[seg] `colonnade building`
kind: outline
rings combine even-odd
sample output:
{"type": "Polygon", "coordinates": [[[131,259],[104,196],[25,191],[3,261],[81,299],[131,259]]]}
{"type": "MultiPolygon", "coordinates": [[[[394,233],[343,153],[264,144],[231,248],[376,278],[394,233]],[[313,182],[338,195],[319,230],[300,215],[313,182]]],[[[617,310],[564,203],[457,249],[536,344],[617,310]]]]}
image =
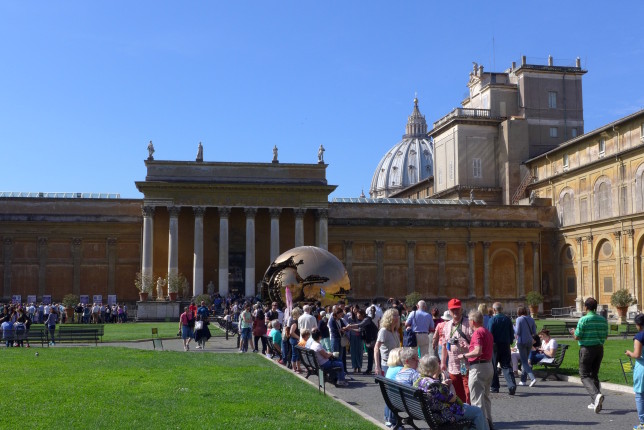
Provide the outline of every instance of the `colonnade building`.
{"type": "Polygon", "coordinates": [[[326,183],[326,163],[284,164],[275,159],[260,163],[145,159],[146,177],[134,183],[144,198],[127,200],[110,196],[0,193],[0,290],[4,301],[15,295],[62,298],[66,293],[116,295],[120,301],[135,301],[139,295],[133,284],[137,272],[154,279],[175,273],[185,276],[190,286],[184,297],[195,296],[210,290],[255,295],[262,276],[276,256],[296,246],[315,245],[329,250],[345,264],[351,283],[350,300],[404,296],[415,291],[437,304],[456,296],[471,304],[500,300],[510,308],[520,304],[527,293],[534,290],[545,294],[545,308],[574,305],[591,295],[608,305],[611,291],[626,287],[642,302],[642,255],[644,246],[642,174],[644,170],[644,110],[584,135],[580,62],[565,66],[527,64],[524,58],[504,72],[487,72],[476,63],[467,83],[470,92],[460,106],[428,126],[415,99],[402,140],[386,153],[374,172],[369,196],[328,199],[337,186],[326,183]]]}

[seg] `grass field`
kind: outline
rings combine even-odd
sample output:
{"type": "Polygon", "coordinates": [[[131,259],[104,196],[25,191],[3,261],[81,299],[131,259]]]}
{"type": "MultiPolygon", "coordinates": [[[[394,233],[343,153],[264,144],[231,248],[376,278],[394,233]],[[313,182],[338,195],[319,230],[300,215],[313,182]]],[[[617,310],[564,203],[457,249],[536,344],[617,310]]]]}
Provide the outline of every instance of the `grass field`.
{"type": "Polygon", "coordinates": [[[376,427],[328,397],[318,394],[317,389],[299,379],[290,372],[281,371],[256,354],[186,354],[182,352],[161,352],[134,350],[127,348],[83,348],[8,348],[2,350],[2,366],[5,383],[5,395],[0,397],[0,410],[4,411],[2,428],[45,428],[138,429],[142,428],[231,429],[307,429],[334,428],[372,429],[376,427]]]}

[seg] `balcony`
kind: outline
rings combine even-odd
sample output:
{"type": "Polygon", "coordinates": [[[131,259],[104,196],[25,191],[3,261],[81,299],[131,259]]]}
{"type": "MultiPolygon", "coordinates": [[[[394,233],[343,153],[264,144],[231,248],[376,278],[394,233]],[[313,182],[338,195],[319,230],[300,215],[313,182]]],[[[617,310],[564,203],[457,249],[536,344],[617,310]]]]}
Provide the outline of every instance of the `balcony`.
{"type": "Polygon", "coordinates": [[[461,118],[484,119],[491,119],[491,109],[458,108],[455,108],[448,114],[443,117],[437,121],[433,123],[433,129],[437,128],[455,118],[461,118]]]}

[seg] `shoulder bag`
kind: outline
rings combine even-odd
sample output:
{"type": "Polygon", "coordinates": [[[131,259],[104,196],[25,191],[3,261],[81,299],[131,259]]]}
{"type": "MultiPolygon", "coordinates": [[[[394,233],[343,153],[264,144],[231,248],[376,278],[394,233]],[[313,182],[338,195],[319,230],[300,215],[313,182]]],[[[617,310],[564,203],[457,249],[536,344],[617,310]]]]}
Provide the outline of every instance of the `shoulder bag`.
{"type": "MultiPolygon", "coordinates": [[[[405,329],[403,332],[403,346],[406,347],[417,347],[417,341],[416,334],[413,330],[413,323],[409,329],[405,329]]],[[[415,311],[411,313],[413,313],[413,317],[412,318],[415,318],[415,311]]],[[[410,318],[408,318],[408,322],[409,320],[410,318]]]]}

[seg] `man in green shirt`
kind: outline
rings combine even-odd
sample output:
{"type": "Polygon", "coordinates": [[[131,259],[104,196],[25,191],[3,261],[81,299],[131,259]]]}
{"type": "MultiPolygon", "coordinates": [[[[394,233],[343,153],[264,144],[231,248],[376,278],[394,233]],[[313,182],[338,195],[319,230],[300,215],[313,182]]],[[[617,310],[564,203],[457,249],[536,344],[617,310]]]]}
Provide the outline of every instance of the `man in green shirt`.
{"type": "Polygon", "coordinates": [[[604,396],[600,391],[600,383],[598,379],[598,375],[603,356],[603,346],[608,334],[608,325],[606,319],[596,314],[597,302],[594,298],[588,297],[585,302],[586,315],[581,318],[578,323],[576,329],[571,329],[570,332],[574,339],[577,340],[580,347],[579,354],[579,372],[582,383],[591,396],[592,402],[588,407],[597,413],[601,412],[604,396]]]}

